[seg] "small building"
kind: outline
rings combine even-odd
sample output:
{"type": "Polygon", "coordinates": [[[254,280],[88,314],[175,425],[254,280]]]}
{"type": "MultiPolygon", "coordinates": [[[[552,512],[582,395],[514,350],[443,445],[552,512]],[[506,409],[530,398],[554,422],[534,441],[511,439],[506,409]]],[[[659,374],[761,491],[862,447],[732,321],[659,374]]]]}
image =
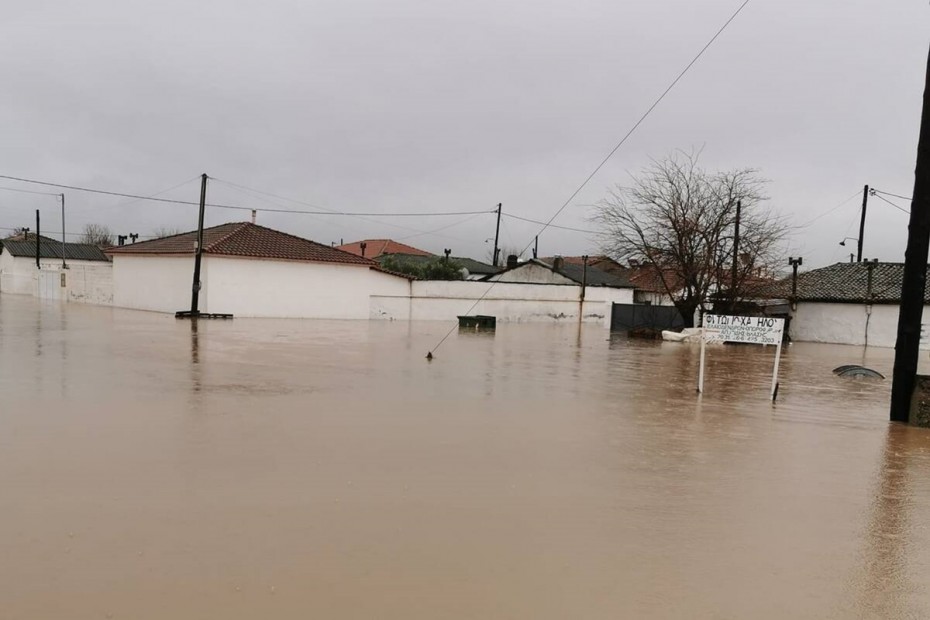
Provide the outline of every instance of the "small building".
{"type": "Polygon", "coordinates": [[[112,278],[112,267],[106,254],[95,244],[66,243],[43,236],[28,233],[0,240],[0,294],[12,294],[29,295],[45,299],[108,305],[112,300],[113,291],[112,278]],[[38,266],[36,260],[37,250],[39,255],[38,266]]]}
{"type": "MultiPolygon", "coordinates": [[[[640,304],[670,306],[674,305],[672,298],[669,294],[666,284],[670,287],[673,293],[678,293],[682,287],[680,278],[671,270],[660,271],[655,265],[631,260],[628,267],[605,255],[588,256],[587,265],[605,272],[622,277],[634,286],[634,303],[640,304]]],[[[584,256],[566,256],[561,258],[565,263],[580,266],[584,264],[584,256]]],[[[540,260],[551,264],[557,257],[548,257],[540,260]]]]}
{"type": "MultiPolygon", "coordinates": [[[[895,347],[904,268],[903,263],[867,261],[853,263],[843,262],[798,274],[796,295],[792,291],[792,278],[788,277],[775,283],[757,287],[753,295],[765,304],[790,308],[789,336],[795,341],[802,341],[888,347],[895,347]]],[[[924,316],[930,318],[927,308],[930,303],[930,287],[924,295],[924,316]]]]}
{"type": "MultiPolygon", "coordinates": [[[[410,279],[383,271],[373,260],[249,222],[236,222],[204,229],[199,310],[206,313],[230,313],[237,317],[368,319],[371,294],[410,296],[410,279]]],[[[114,306],[171,313],[190,309],[197,231],[106,249],[113,260],[114,284],[114,306]]]]}
{"type": "Polygon", "coordinates": [[[337,246],[337,249],[365,258],[376,259],[384,255],[401,255],[431,257],[435,255],[428,252],[412,246],[389,239],[367,239],[337,246]]]}

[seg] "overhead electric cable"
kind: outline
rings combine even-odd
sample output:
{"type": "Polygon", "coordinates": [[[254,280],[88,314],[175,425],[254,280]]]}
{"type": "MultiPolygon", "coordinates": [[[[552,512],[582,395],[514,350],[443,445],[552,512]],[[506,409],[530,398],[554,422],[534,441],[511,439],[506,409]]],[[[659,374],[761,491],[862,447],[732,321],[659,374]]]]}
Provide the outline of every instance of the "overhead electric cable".
{"type": "MultiPolygon", "coordinates": [[[[747,5],[751,0],[744,0],[710,39],[647,109],[620,140],[600,162],[550,218],[535,236],[543,233],[610,159],[625,143],[668,94],[688,72],[747,5]]],[[[488,288],[472,305],[465,314],[469,314],[487,295],[493,288],[497,281],[494,281],[488,288]]],[[[454,325],[439,341],[427,355],[428,359],[432,359],[432,352],[439,348],[442,344],[455,330],[454,325]]],[[[521,254],[525,253],[533,243],[532,239],[526,246],[521,254]]]]}

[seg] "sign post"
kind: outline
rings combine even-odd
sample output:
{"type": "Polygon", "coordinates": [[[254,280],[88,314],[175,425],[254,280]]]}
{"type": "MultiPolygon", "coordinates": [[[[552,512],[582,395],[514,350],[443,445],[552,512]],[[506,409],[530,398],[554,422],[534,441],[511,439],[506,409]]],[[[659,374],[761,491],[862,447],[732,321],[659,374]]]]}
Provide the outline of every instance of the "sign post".
{"type": "Polygon", "coordinates": [[[698,392],[703,393],[703,389],[705,365],[705,347],[707,342],[717,343],[730,342],[736,342],[776,346],[776,353],[773,371],[771,389],[771,398],[775,400],[778,385],[777,378],[779,366],[784,326],[784,319],[767,317],[749,317],[730,315],[704,315],[704,321],[702,331],[700,365],[698,384],[698,392]]]}

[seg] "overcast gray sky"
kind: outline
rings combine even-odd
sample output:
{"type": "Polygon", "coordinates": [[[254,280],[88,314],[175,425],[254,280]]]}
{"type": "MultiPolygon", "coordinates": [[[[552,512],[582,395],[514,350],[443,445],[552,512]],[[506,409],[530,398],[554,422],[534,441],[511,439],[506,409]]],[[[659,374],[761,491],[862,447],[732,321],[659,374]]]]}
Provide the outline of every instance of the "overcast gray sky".
{"type": "MultiPolygon", "coordinates": [[[[199,174],[337,210],[379,212],[491,210],[502,201],[506,213],[546,221],[743,0],[443,1],[439,0],[349,1],[179,2],[0,0],[0,75],[2,79],[0,174],[149,195],[191,180],[163,197],[197,200],[199,174]]],[[[704,147],[702,162],[706,168],[757,167],[770,180],[770,205],[801,225],[837,206],[867,184],[910,197],[930,29],[930,6],[926,0],[753,0],[633,136],[555,221],[559,225],[589,229],[590,206],[613,184],[675,148],[704,147]]],[[[436,252],[486,258],[495,227],[492,215],[453,218],[367,219],[260,213],[258,222],[323,242],[387,236],[436,252]]],[[[116,232],[149,234],[159,226],[195,228],[196,209],[67,191],[68,229],[78,231],[87,221],[107,224],[116,232]]],[[[857,234],[860,199],[855,198],[796,233],[792,250],[805,256],[805,267],[849,259],[839,240],[857,234]]],[[[870,204],[864,255],[902,261],[908,216],[875,198],[870,204]]],[[[29,225],[41,207],[46,229],[61,230],[55,198],[0,191],[0,227],[29,225]]],[[[596,252],[593,236],[550,228],[540,238],[540,254],[596,252]]],[[[302,208],[296,204],[262,199],[217,182],[210,185],[209,200],[248,206],[302,208]]],[[[505,218],[501,237],[504,246],[526,246],[540,226],[505,218]]],[[[207,224],[247,219],[249,213],[210,208],[207,224]]],[[[1,180],[2,187],[40,188],[1,180]]]]}

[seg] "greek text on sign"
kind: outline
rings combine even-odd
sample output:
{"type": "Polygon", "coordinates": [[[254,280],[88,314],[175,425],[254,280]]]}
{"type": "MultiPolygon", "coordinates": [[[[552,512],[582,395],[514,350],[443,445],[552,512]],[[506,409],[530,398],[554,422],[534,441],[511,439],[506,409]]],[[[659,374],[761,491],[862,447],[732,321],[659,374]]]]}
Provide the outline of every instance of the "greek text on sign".
{"type": "Polygon", "coordinates": [[[736,342],[775,345],[781,343],[784,326],[784,319],[767,317],[751,317],[727,315],[704,315],[705,336],[706,342],[736,342]]]}

